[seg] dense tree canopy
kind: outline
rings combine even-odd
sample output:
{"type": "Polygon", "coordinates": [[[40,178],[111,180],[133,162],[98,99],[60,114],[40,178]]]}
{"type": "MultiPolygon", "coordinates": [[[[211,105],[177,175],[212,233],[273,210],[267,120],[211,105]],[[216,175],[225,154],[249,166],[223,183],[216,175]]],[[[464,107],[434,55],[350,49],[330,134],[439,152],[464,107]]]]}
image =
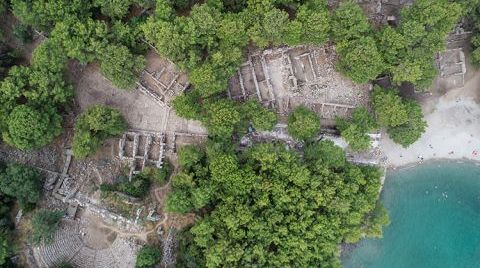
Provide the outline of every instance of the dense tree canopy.
{"type": "Polygon", "coordinates": [[[294,4],[281,1],[266,0],[262,1],[208,1],[191,6],[188,16],[178,16],[175,11],[183,10],[185,6],[179,8],[178,1],[161,0],[157,2],[155,16],[148,19],[143,28],[147,40],[154,43],[161,55],[165,56],[172,60],[179,66],[189,72],[190,80],[203,97],[207,97],[226,90],[227,81],[238,68],[244,59],[243,55],[247,45],[251,42],[262,48],[272,45],[288,44],[292,45],[305,44],[321,44],[327,40],[330,27],[329,15],[325,0],[314,0],[302,1],[294,4]],[[286,4],[293,9],[295,15],[291,18],[284,8],[286,4]]]}
{"type": "Polygon", "coordinates": [[[396,30],[396,34],[385,32],[382,34],[389,35],[394,39],[387,41],[388,36],[383,37],[384,50],[388,56],[395,54],[395,59],[389,59],[391,64],[389,70],[393,77],[393,81],[399,84],[402,82],[409,82],[417,85],[419,89],[424,89],[428,88],[436,75],[436,69],[434,63],[434,57],[436,53],[445,49],[446,45],[445,38],[458,21],[462,13],[462,9],[461,5],[452,1],[444,0],[417,0],[413,5],[404,7],[401,12],[401,22],[399,26],[396,30]]]}
{"type": "Polygon", "coordinates": [[[93,6],[101,8],[100,9],[102,14],[103,14],[111,18],[121,18],[125,16],[130,6],[134,0],[93,0],[93,6]]]}
{"type": "Polygon", "coordinates": [[[39,172],[33,168],[19,164],[11,164],[6,167],[6,169],[0,173],[0,188],[1,192],[11,197],[15,197],[23,209],[31,209],[39,201],[42,188],[43,179],[39,172]]]}
{"type": "Polygon", "coordinates": [[[24,0],[15,0],[12,4],[13,13],[26,24],[42,30],[50,32],[49,36],[57,47],[61,47],[63,51],[59,55],[65,54],[70,58],[77,59],[80,63],[85,64],[98,60],[101,64],[102,73],[118,87],[124,89],[132,88],[138,77],[139,72],[144,66],[144,58],[133,53],[144,53],[145,44],[142,44],[138,19],[115,21],[125,16],[131,5],[143,2],[135,0],[122,1],[110,0],[72,1],[58,0],[28,1],[24,0]],[[99,8],[102,13],[114,20],[102,20],[93,15],[98,12],[94,8],[99,8]]]}
{"type": "Polygon", "coordinates": [[[207,113],[205,123],[209,131],[209,134],[213,136],[225,137],[229,137],[234,131],[236,125],[240,122],[241,116],[238,110],[237,110],[233,101],[227,100],[220,100],[208,103],[206,109],[207,113]]]}
{"type": "Polygon", "coordinates": [[[338,8],[334,11],[332,21],[331,31],[333,40],[338,43],[343,42],[347,42],[353,40],[355,40],[370,34],[372,30],[372,28],[368,20],[360,6],[351,1],[345,1],[340,4],[338,8]]]}
{"type": "Polygon", "coordinates": [[[375,208],[380,184],[380,172],[376,168],[365,166],[355,166],[346,162],[342,149],[335,146],[330,142],[308,143],[304,159],[297,152],[269,144],[259,144],[238,155],[230,151],[220,151],[214,146],[210,146],[205,153],[197,152],[195,157],[189,157],[191,163],[173,178],[173,191],[168,198],[167,205],[174,206],[177,212],[186,212],[196,209],[204,208],[201,219],[195,224],[181,241],[180,262],[191,267],[204,263],[203,267],[243,267],[247,266],[290,267],[339,266],[338,245],[341,242],[357,242],[367,230],[366,220],[375,208]]]}
{"type": "Polygon", "coordinates": [[[298,139],[303,140],[308,140],[312,138],[319,133],[320,129],[320,119],[318,115],[314,112],[304,106],[299,106],[289,115],[288,120],[288,131],[291,136],[298,139]]]}
{"type": "Polygon", "coordinates": [[[357,83],[364,83],[374,79],[381,74],[391,74],[392,80],[397,84],[404,82],[409,82],[421,89],[428,89],[437,73],[434,63],[434,57],[436,53],[445,49],[445,39],[459,19],[462,12],[462,6],[452,1],[444,0],[419,0],[410,5],[403,7],[401,12],[400,23],[399,27],[383,26],[375,34],[370,23],[360,7],[352,1],[345,1],[333,12],[331,30],[332,38],[336,43],[339,56],[338,69],[357,83]]]}
{"type": "MultiPolygon", "coordinates": [[[[243,122],[247,122],[251,124],[256,130],[263,131],[268,131],[272,129],[275,124],[277,120],[276,114],[272,110],[264,108],[258,101],[254,100],[250,100],[240,106],[240,110],[243,122]]],[[[244,132],[248,128],[243,127],[244,132]]]]}
{"type": "Polygon", "coordinates": [[[200,96],[198,91],[194,90],[183,94],[175,98],[172,102],[175,111],[178,115],[187,119],[200,120],[202,119],[202,115],[203,109],[201,103],[200,96]]]}
{"type": "Polygon", "coordinates": [[[40,30],[45,31],[51,30],[55,25],[56,22],[63,21],[73,17],[85,18],[90,16],[90,1],[76,0],[71,1],[69,0],[38,0],[34,1],[22,0],[12,0],[11,2],[14,15],[26,24],[31,25],[40,30]]]}
{"type": "Polygon", "coordinates": [[[64,81],[65,64],[67,59],[62,53],[62,49],[49,40],[43,43],[34,51],[31,66],[27,67],[19,66],[12,67],[7,76],[0,84],[0,129],[3,139],[8,143],[22,150],[31,150],[46,145],[61,133],[61,122],[60,109],[69,104],[73,94],[72,87],[64,81]]]}
{"type": "Polygon", "coordinates": [[[95,152],[102,142],[108,138],[118,135],[124,132],[127,126],[127,125],[120,112],[115,109],[100,105],[96,105],[91,107],[81,114],[77,120],[75,126],[75,133],[73,143],[73,151],[75,156],[79,158],[84,158],[90,154],[95,152]]]}
{"type": "Polygon", "coordinates": [[[374,79],[383,72],[385,68],[382,55],[377,47],[378,45],[373,37],[373,33],[371,25],[363,11],[357,4],[349,1],[341,3],[339,7],[334,11],[332,27],[332,38],[337,42],[338,61],[337,68],[343,73],[357,83],[365,83],[374,79]]]}
{"type": "Polygon", "coordinates": [[[202,121],[208,129],[211,136],[219,138],[230,138],[234,132],[241,134],[246,133],[250,125],[254,130],[261,131],[267,131],[272,129],[277,120],[276,114],[269,109],[265,108],[255,100],[250,100],[243,103],[240,103],[229,100],[212,98],[204,101],[196,90],[174,98],[173,105],[177,114],[188,119],[193,119],[202,121]]]}

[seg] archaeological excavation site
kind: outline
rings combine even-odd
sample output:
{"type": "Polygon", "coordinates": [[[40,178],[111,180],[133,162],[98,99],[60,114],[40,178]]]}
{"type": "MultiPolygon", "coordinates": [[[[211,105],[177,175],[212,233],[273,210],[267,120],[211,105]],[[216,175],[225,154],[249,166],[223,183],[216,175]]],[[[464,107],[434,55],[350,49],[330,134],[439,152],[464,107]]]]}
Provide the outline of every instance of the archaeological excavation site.
{"type": "MultiPolygon", "coordinates": [[[[344,256],[364,238],[381,238],[389,219],[381,198],[392,155],[403,158],[430,128],[425,115],[434,113],[440,97],[470,86],[480,62],[480,0],[366,0],[346,1],[324,0],[187,0],[125,1],[13,0],[0,2],[0,105],[0,267],[66,268],[251,267],[341,267],[344,256]]],[[[416,149],[417,161],[424,162],[423,151],[416,149]]]]}

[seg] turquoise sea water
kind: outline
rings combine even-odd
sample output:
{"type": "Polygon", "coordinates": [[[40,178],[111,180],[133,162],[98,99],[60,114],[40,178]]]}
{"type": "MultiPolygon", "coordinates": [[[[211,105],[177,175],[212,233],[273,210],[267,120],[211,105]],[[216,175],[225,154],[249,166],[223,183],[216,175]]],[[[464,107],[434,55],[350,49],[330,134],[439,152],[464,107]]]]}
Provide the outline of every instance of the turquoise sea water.
{"type": "Polygon", "coordinates": [[[400,170],[387,174],[382,200],[389,213],[391,224],[384,229],[384,237],[380,239],[367,239],[360,242],[357,247],[343,257],[343,267],[402,268],[444,268],[480,267],[480,167],[470,163],[435,162],[422,165],[414,168],[400,170]]]}

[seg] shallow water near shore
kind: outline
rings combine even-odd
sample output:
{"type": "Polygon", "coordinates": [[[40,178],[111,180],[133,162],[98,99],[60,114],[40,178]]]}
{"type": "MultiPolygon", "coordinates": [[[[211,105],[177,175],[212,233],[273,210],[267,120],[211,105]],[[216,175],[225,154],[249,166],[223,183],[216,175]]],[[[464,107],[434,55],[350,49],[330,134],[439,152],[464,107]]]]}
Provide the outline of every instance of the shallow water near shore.
{"type": "Polygon", "coordinates": [[[480,267],[480,167],[472,163],[434,162],[407,169],[402,169],[388,173],[381,199],[389,212],[391,224],[384,228],[384,237],[380,239],[366,239],[362,241],[351,251],[345,254],[342,259],[344,267],[393,268],[414,267],[418,268],[463,267],[480,267]]]}

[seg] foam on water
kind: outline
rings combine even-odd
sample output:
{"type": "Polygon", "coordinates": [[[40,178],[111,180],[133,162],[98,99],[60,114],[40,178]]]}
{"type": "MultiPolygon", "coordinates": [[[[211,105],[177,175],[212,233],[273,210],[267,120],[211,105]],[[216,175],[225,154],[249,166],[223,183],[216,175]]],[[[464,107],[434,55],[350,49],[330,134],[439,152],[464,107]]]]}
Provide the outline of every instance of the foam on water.
{"type": "Polygon", "coordinates": [[[384,229],[384,237],[380,239],[366,239],[360,242],[357,247],[343,257],[343,263],[345,267],[401,268],[406,267],[425,268],[456,267],[480,267],[480,167],[472,163],[437,162],[422,165],[414,168],[400,170],[388,174],[382,197],[383,202],[389,212],[391,224],[384,229]]]}

